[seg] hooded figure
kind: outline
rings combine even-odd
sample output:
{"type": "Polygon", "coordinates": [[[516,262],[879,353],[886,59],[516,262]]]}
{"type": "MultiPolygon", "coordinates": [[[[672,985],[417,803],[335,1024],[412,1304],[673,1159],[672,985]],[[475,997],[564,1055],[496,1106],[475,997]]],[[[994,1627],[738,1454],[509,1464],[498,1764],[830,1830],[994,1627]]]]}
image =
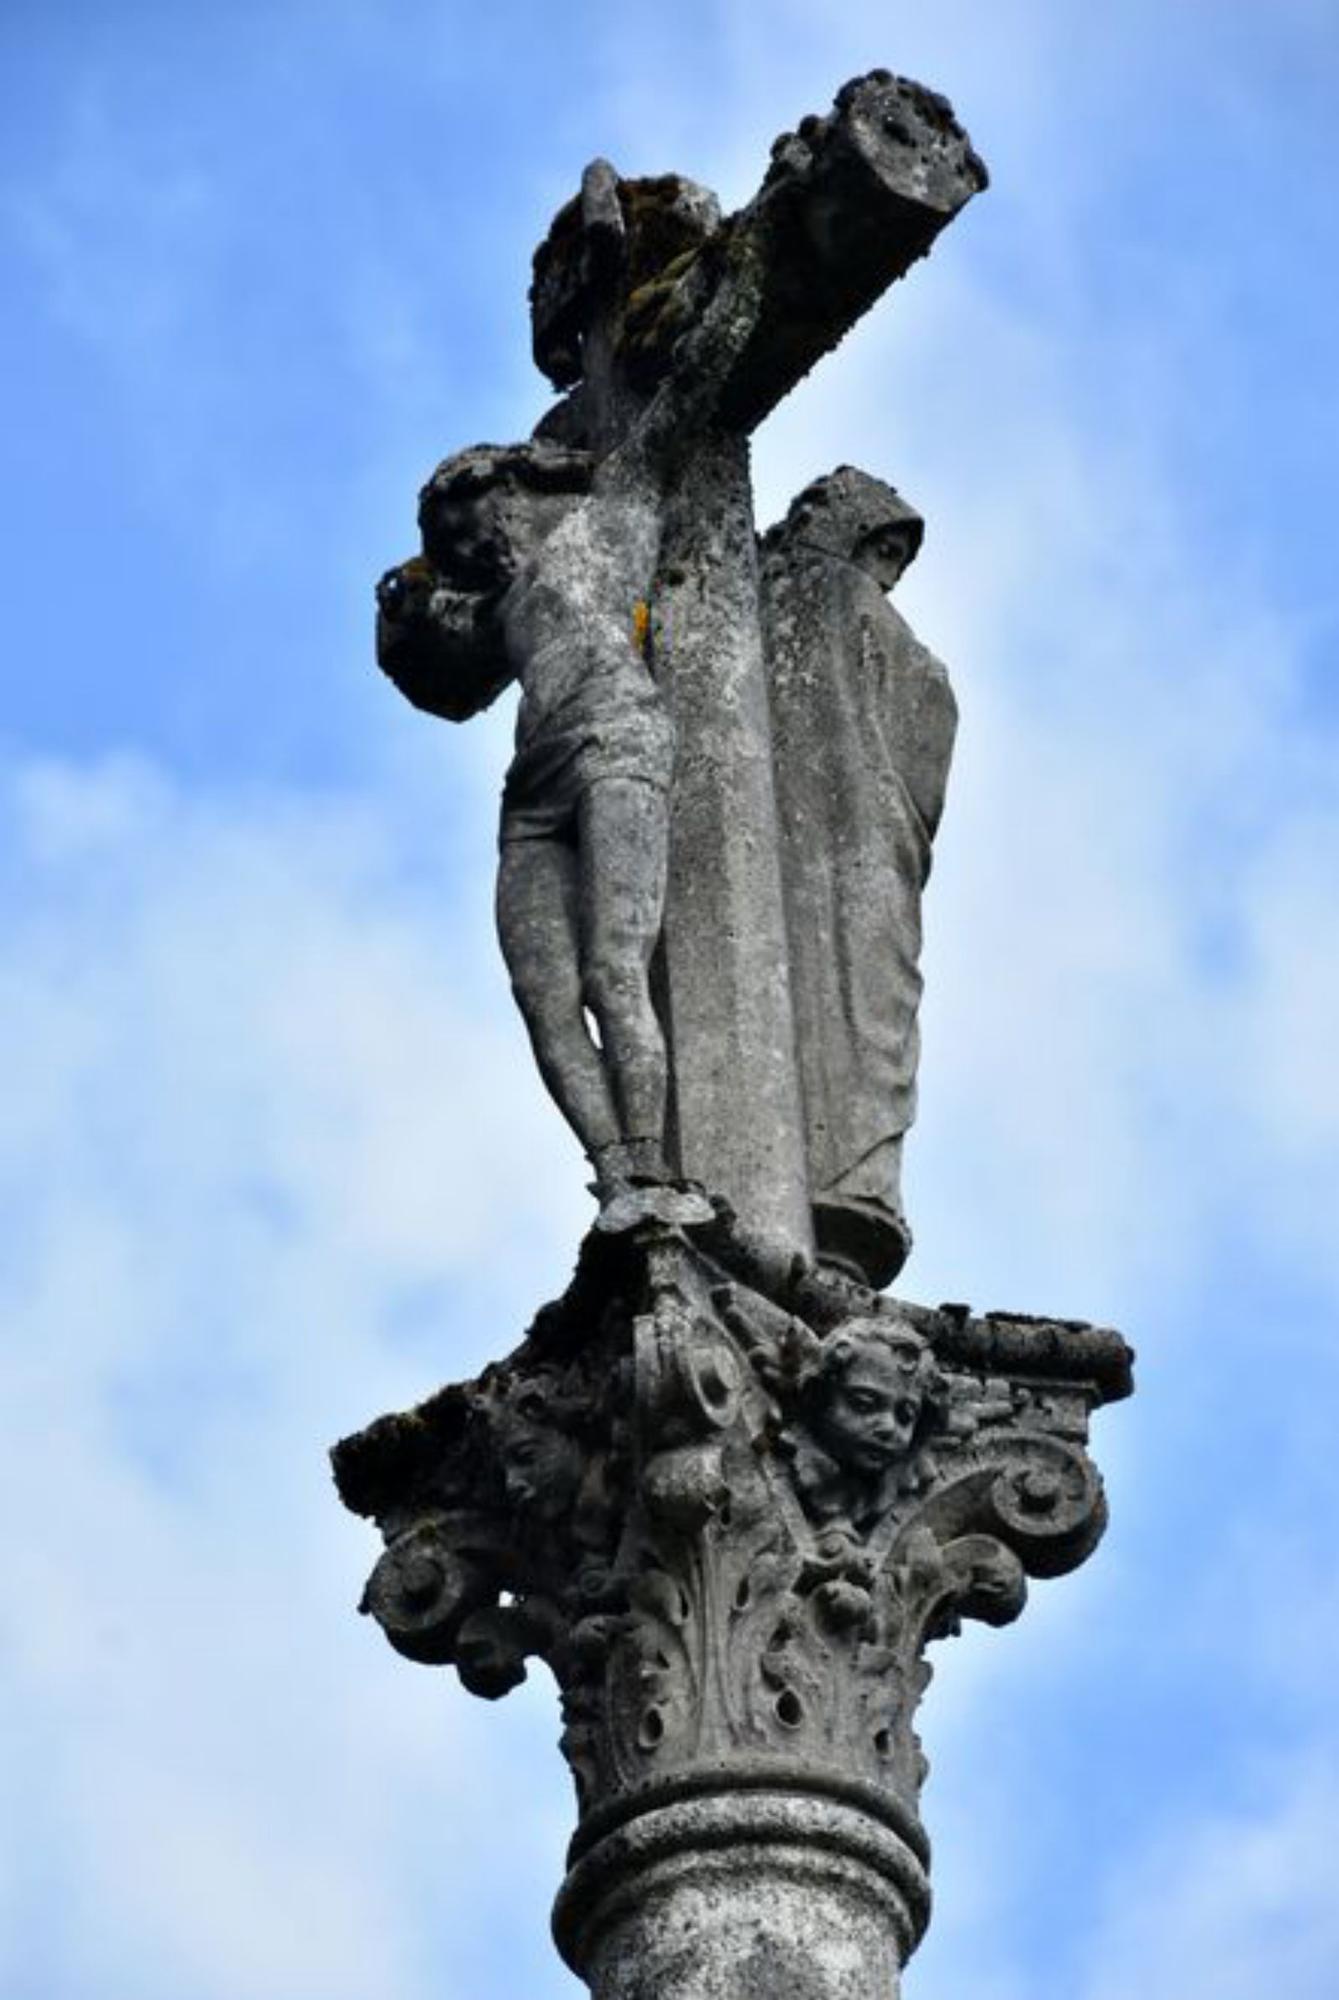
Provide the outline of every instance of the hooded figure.
{"type": "Polygon", "coordinates": [[[890,486],[844,466],[805,489],[762,543],[762,598],[792,991],[805,1117],[810,1193],[818,1252],[879,1288],[896,1276],[911,1245],[900,1196],[901,1139],[915,1116],[922,897],[943,802],[956,725],[956,707],[945,670],[885,599],[920,547],[924,523],[890,486]]]}

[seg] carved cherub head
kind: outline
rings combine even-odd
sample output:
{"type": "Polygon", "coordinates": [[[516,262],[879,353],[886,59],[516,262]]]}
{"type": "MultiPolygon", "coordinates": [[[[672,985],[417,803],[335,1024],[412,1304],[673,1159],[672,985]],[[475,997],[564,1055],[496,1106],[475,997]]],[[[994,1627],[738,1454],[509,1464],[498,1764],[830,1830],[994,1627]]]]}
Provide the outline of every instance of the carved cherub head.
{"type": "Polygon", "coordinates": [[[873,1318],[847,1321],[822,1343],[798,1382],[807,1428],[826,1452],[850,1471],[873,1478],[908,1457],[917,1443],[928,1403],[938,1386],[938,1369],[925,1340],[907,1323],[873,1318]]]}
{"type": "Polygon", "coordinates": [[[768,532],[764,546],[769,554],[783,555],[790,545],[804,546],[850,562],[865,570],[885,592],[891,591],[919,551],[924,533],[924,519],[891,486],[855,468],[845,465],[805,487],[792,503],[784,520],[768,532]]]}
{"type": "Polygon", "coordinates": [[[568,1393],[556,1371],[538,1368],[523,1375],[495,1377],[479,1400],[501,1474],[507,1501],[520,1515],[552,1525],[566,1518],[573,1510],[587,1463],[581,1437],[585,1405],[568,1393]]]}
{"type": "Polygon", "coordinates": [[[924,1474],[923,1445],[944,1419],[944,1386],[934,1354],[910,1322],[889,1317],[864,1316],[847,1319],[821,1341],[806,1330],[793,1355],[788,1400],[793,1413],[781,1432],[782,1448],[790,1458],[797,1492],[808,1515],[817,1523],[843,1523],[863,1535],[903,1492],[916,1490],[924,1474]]]}
{"type": "Polygon", "coordinates": [[[426,560],[450,582],[465,590],[494,593],[506,588],[525,559],[590,488],[591,462],[588,454],[543,438],[510,445],[475,445],[441,462],[419,493],[419,521],[426,560]]]}

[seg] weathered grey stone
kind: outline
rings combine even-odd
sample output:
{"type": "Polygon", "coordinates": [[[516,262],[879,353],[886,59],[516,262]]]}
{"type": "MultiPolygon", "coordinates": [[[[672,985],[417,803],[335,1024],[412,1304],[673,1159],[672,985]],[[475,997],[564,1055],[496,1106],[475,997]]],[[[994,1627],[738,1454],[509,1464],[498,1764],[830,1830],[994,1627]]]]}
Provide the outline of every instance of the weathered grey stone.
{"type": "Polygon", "coordinates": [[[461,721],[520,683],[516,749],[503,794],[498,904],[500,939],[541,1073],[594,1165],[600,1208],[571,1284],[504,1362],[344,1441],[333,1453],[339,1492],[385,1539],[362,1604],[407,1659],[454,1667],[467,1690],[499,1699],[542,1659],[556,1676],[579,1817],[554,1923],[559,1947],[599,2000],[850,2000],[893,1994],[930,1910],[916,1707],[931,1675],[925,1650],[969,1617],[1003,1625],[1022,1609],[1027,1581],[1075,1568],[1101,1537],[1106,1507],[1085,1443],[1091,1410],[1130,1391],[1130,1351],[1107,1329],[881,1297],[909,1245],[899,1186],[900,1150],[915,1104],[921,900],[947,777],[956,714],[944,671],[884,600],[920,544],[921,520],[882,482],[846,467],[807,488],[759,548],[749,478],[749,432],[986,181],[945,100],[878,70],[778,141],[758,194],[734,216],[686,179],[627,180],[596,159],[536,254],[531,300],[535,358],[562,396],[525,443],[472,447],[444,461],[420,495],[422,550],[379,585],[378,659],[411,702],[461,721]]]}
{"type": "Polygon", "coordinates": [[[900,1148],[915,1109],[922,893],[942,808],[956,724],[956,709],[945,670],[884,599],[921,546],[922,519],[886,484],[845,466],[805,489],[763,543],[762,596],[781,860],[805,1124],[808,1185],[819,1254],[842,1260],[876,1286],[895,1278],[910,1245],[900,1197],[900,1148]]]}
{"type": "Polygon", "coordinates": [[[781,857],[748,459],[748,432],[916,257],[986,178],[944,101],[882,71],[845,87],[830,114],[779,140],[761,190],[745,208],[723,221],[711,195],[676,176],[623,182],[606,161],[593,162],[536,256],[532,301],[536,358],[569,397],[528,446],[478,447],[445,462],[423,493],[423,554],[382,580],[381,663],[416,704],[454,719],[476,712],[514,675],[523,685],[516,754],[504,796],[499,917],[503,947],[544,1078],[594,1163],[602,1198],[614,1202],[627,1181],[683,1175],[719,1190],[750,1223],[803,1250],[813,1239],[781,857]]]}
{"type": "Polygon", "coordinates": [[[807,1264],[770,1268],[725,1211],[683,1228],[652,1218],[614,1235],[591,1232],[568,1294],[542,1312],[514,1355],[404,1417],[386,1418],[335,1450],[336,1477],[346,1504],[377,1519],[388,1544],[363,1600],[399,1651],[416,1660],[455,1665],[467,1688],[492,1699],[517,1684],[535,1655],[550,1664],[562,1692],[565,1750],[582,1818],[556,1923],[563,1950],[601,1997],[731,1991],[730,1980],[786,1976],[785,1994],[844,1997],[874,1975],[891,1977],[921,1933],[928,1908],[918,1798],[925,1767],[913,1719],[929,1675],[924,1648],[969,1616],[1001,1625],[1021,1610],[1027,1575],[1056,1576],[1085,1559],[1105,1525],[1101,1483],[1083,1448],[1090,1409],[1129,1390],[1129,1353],[1114,1333],[1058,1322],[987,1318],[886,1299],[807,1264]],[[837,1923],[847,1941],[839,1953],[823,1943],[837,1923]]]}
{"type": "Polygon", "coordinates": [[[822,1792],[738,1786],[649,1808],[584,1850],[574,1862],[555,1909],[554,1932],[562,1954],[601,2000],[867,2000],[874,1994],[896,1999],[901,1967],[924,1930],[930,1895],[922,1855],[868,1807],[822,1792]]]}
{"type": "Polygon", "coordinates": [[[611,1198],[632,1174],[663,1180],[667,1066],[664,1037],[651,999],[649,970],[663,915],[668,852],[668,795],[674,755],[673,720],[648,666],[635,615],[637,581],[648,576],[658,542],[658,519],[636,496],[595,491],[589,455],[537,440],[527,445],[471,448],[437,468],[419,503],[426,555],[382,580],[379,646],[383,662],[412,694],[440,713],[469,713],[514,677],[521,683],[515,753],[503,793],[497,910],[501,942],[542,1075],[593,1161],[603,1191],[611,1198]],[[491,630],[494,659],[480,635],[491,630]]]}

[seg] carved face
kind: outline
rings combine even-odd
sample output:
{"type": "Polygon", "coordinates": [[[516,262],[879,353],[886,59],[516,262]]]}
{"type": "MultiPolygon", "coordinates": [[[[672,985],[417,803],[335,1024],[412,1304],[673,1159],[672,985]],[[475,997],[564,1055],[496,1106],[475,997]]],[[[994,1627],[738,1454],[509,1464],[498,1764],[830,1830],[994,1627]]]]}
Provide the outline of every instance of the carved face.
{"type": "Polygon", "coordinates": [[[425,547],[434,564],[463,588],[488,591],[506,588],[526,558],[557,524],[579,496],[560,492],[538,492],[512,479],[491,486],[435,496],[425,526],[425,547]]]}
{"type": "Polygon", "coordinates": [[[551,1522],[562,1518],[572,1507],[584,1466],[579,1445],[553,1423],[539,1394],[527,1392],[494,1419],[494,1430],[508,1502],[520,1511],[551,1522]]]}
{"type": "Polygon", "coordinates": [[[885,593],[892,590],[911,561],[914,551],[914,541],[910,531],[899,523],[893,522],[880,527],[863,539],[854,551],[853,560],[871,575],[885,593]]]}
{"type": "Polygon", "coordinates": [[[852,1341],[849,1357],[825,1374],[814,1420],[815,1435],[832,1456],[852,1470],[874,1475],[897,1462],[909,1453],[924,1399],[917,1378],[917,1355],[879,1338],[852,1341]]]}

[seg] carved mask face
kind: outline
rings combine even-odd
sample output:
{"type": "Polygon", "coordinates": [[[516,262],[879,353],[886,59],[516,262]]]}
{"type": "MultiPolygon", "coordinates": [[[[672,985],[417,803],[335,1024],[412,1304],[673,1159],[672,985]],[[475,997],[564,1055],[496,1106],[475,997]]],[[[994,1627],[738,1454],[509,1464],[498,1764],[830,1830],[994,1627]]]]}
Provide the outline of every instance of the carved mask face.
{"type": "Polygon", "coordinates": [[[509,1502],[519,1510],[552,1522],[562,1517],[572,1505],[582,1473],[582,1455],[576,1442],[546,1419],[541,1399],[527,1394],[498,1421],[495,1433],[502,1465],[504,1486],[509,1502]]]}
{"type": "Polygon", "coordinates": [[[821,1443],[840,1462],[857,1471],[875,1475],[906,1456],[911,1446],[923,1400],[907,1360],[884,1342],[862,1342],[843,1370],[827,1379],[815,1430],[821,1443]]]}

